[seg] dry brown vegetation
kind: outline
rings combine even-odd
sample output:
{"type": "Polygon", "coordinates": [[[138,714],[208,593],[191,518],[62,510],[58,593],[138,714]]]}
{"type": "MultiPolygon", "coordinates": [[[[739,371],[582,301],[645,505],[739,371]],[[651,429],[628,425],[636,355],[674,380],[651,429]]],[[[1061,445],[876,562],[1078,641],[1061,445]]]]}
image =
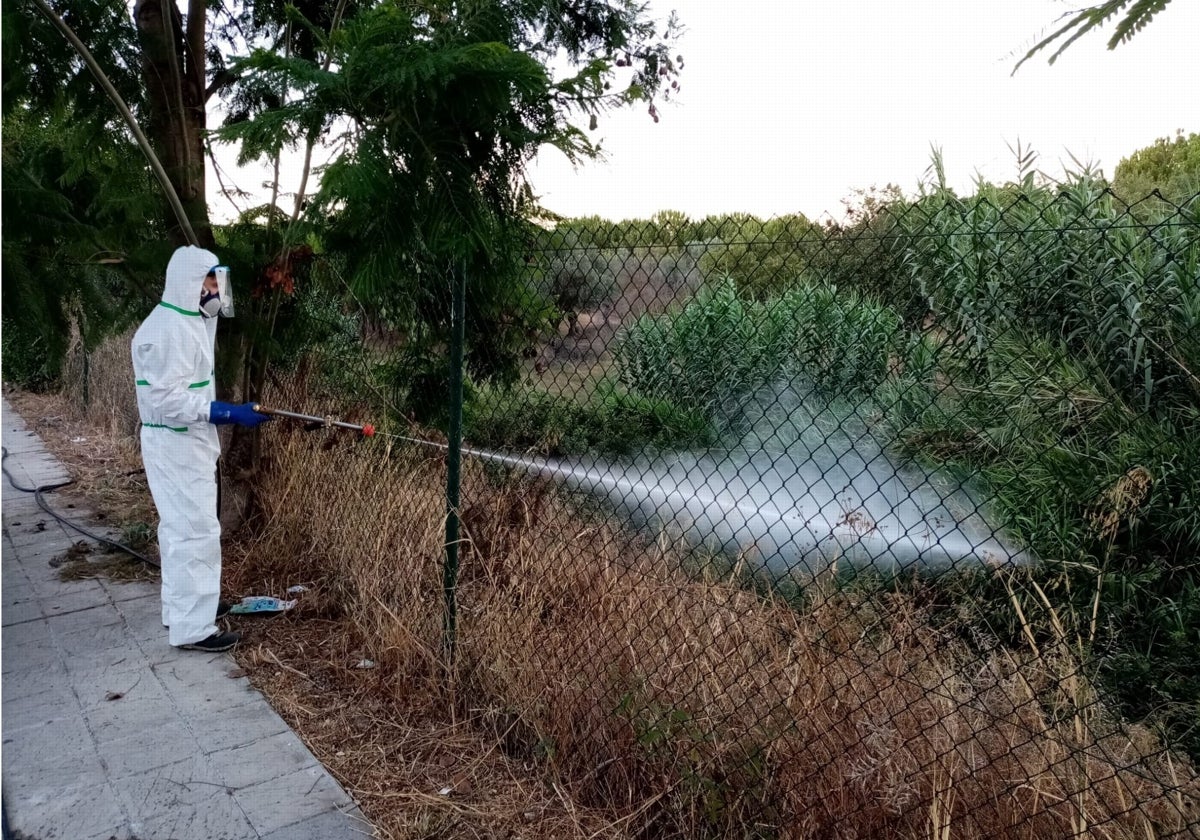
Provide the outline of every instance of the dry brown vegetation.
{"type": "MultiPolygon", "coordinates": [[[[1148,731],[1114,720],[1081,672],[1065,633],[1038,633],[1026,653],[993,647],[983,656],[951,631],[936,629],[911,595],[855,593],[818,581],[804,610],[719,579],[695,579],[681,573],[677,547],[622,532],[600,518],[582,514],[544,485],[507,481],[474,463],[464,475],[464,536],[455,665],[447,668],[442,648],[443,464],[435,452],[277,424],[267,428],[250,520],[226,551],[225,589],[231,594],[279,594],[296,582],[309,586],[293,614],[239,625],[248,634],[238,659],[289,722],[359,801],[382,837],[670,838],[675,837],[1179,838],[1200,836],[1200,782],[1193,768],[1164,749],[1148,731]]],[[[46,399],[15,395],[18,409],[80,476],[80,491],[102,493],[107,477],[70,442],[83,422],[46,399]]],[[[127,442],[86,447],[123,471],[127,442]]],[[[147,504],[144,486],[126,492],[116,510],[147,504]]],[[[279,394],[278,403],[313,406],[297,394],[279,394]]]]}
{"type": "Polygon", "coordinates": [[[128,348],[131,335],[113,337],[85,356],[77,334],[72,341],[63,376],[68,385],[61,394],[41,394],[18,391],[5,393],[31,429],[40,435],[52,452],[68,466],[75,483],[57,493],[69,498],[86,495],[89,506],[116,525],[157,522],[146,487],[137,436],[139,425],[133,391],[134,376],[128,348]]]}
{"type": "Polygon", "coordinates": [[[582,516],[544,486],[500,481],[476,463],[464,473],[464,544],[455,666],[443,667],[441,568],[443,529],[442,464],[427,452],[277,428],[259,485],[260,538],[249,550],[240,574],[281,581],[318,577],[326,611],[353,614],[365,650],[406,690],[439,698],[449,719],[462,715],[509,760],[530,764],[541,779],[553,779],[578,807],[617,814],[608,831],[631,837],[1052,837],[1180,837],[1196,835],[1198,783],[1194,770],[1162,749],[1149,732],[1113,720],[1079,669],[1066,638],[1019,655],[997,648],[982,658],[948,631],[936,631],[911,596],[820,590],[804,611],[721,580],[695,580],[682,575],[675,545],[650,542],[582,516]]]}

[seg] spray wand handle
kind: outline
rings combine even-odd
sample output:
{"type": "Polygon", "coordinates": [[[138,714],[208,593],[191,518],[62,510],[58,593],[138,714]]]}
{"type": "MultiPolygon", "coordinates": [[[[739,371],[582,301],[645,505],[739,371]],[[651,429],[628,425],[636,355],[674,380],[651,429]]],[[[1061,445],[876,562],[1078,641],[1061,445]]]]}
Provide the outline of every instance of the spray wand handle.
{"type": "Polygon", "coordinates": [[[260,404],[253,404],[253,410],[258,413],[315,423],[319,423],[327,427],[335,427],[349,429],[360,432],[364,437],[371,437],[376,433],[373,424],[354,424],[334,419],[330,416],[323,417],[267,407],[260,404]]]}

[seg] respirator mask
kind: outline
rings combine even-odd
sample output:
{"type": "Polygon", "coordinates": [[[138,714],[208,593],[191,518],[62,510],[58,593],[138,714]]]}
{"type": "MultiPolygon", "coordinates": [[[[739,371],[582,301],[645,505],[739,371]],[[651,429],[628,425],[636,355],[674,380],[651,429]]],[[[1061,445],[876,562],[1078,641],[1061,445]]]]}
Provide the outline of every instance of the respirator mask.
{"type": "Polygon", "coordinates": [[[219,317],[230,318],[234,316],[234,310],[232,292],[229,282],[229,267],[218,265],[209,270],[208,276],[215,278],[217,288],[215,292],[206,287],[202,291],[199,307],[203,316],[208,318],[219,317]]]}

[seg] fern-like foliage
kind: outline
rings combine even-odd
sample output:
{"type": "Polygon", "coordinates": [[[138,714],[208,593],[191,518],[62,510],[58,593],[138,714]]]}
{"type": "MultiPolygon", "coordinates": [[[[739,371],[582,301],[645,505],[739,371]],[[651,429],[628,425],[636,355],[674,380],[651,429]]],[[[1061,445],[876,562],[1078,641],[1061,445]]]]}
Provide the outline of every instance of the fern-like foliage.
{"type": "Polygon", "coordinates": [[[476,0],[414,4],[388,0],[358,8],[325,43],[330,61],[260,49],[235,65],[245,106],[219,131],[223,140],[239,142],[243,160],[271,155],[281,146],[315,135],[340,151],[324,169],[306,216],[326,248],[345,257],[347,280],[357,296],[404,335],[413,358],[398,370],[438,370],[449,323],[451,277],[456,266],[466,267],[468,279],[468,365],[477,377],[506,379],[514,375],[519,354],[548,322],[548,305],[538,306],[536,292],[523,277],[520,258],[535,200],[524,179],[525,168],[538,150],[549,145],[578,161],[598,152],[572,120],[574,114],[594,115],[612,107],[648,99],[673,80],[675,64],[639,5],[605,0],[476,0]],[[633,83],[620,91],[611,90],[617,67],[634,66],[633,83]],[[286,102],[269,103],[266,91],[289,91],[286,102]],[[563,54],[575,64],[565,74],[559,66],[563,54]]]}
{"type": "Polygon", "coordinates": [[[1105,2],[1063,15],[1066,21],[1047,36],[1034,45],[1016,65],[1014,72],[1026,61],[1057,42],[1062,41],[1047,61],[1051,64],[1076,41],[1088,33],[1107,24],[1115,17],[1124,13],[1118,22],[1107,44],[1109,50],[1129,40],[1148,25],[1152,19],[1169,4],[1172,0],[1107,0],[1105,2]]]}
{"type": "MultiPolygon", "coordinates": [[[[18,107],[32,107],[42,111],[60,113],[70,108],[74,124],[87,123],[94,132],[118,126],[122,119],[105,97],[98,95],[94,79],[62,35],[25,0],[2,0],[2,24],[3,110],[5,114],[18,107]]],[[[117,0],[71,0],[53,4],[85,43],[122,97],[136,114],[143,108],[143,98],[137,63],[136,33],[126,4],[117,0]]]]}
{"type": "MultiPolygon", "coordinates": [[[[76,321],[89,344],[141,317],[161,292],[161,271],[167,256],[162,238],[163,201],[142,156],[135,153],[126,126],[108,100],[97,93],[94,79],[64,38],[24,0],[3,0],[3,172],[3,292],[4,372],[6,380],[31,385],[52,385],[68,342],[69,322],[76,321]]],[[[54,4],[88,46],[124,100],[137,114],[144,111],[134,27],[126,4],[117,0],[65,0],[54,4]]]]}
{"type": "Polygon", "coordinates": [[[162,230],[156,223],[159,199],[141,159],[127,154],[118,138],[93,132],[86,121],[74,122],[70,109],[57,117],[15,106],[4,116],[2,182],[4,357],[5,379],[29,385],[52,384],[67,345],[69,321],[77,321],[88,344],[138,318],[161,291],[158,277],[166,256],[160,252],[162,230]]]}

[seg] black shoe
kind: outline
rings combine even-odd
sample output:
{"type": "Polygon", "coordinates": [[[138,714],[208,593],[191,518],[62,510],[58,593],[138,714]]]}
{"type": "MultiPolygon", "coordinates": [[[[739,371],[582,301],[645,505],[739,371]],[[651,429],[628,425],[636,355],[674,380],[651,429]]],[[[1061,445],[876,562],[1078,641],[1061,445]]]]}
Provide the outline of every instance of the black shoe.
{"type": "Polygon", "coordinates": [[[203,640],[178,646],[182,650],[196,650],[206,652],[219,652],[226,651],[234,647],[241,639],[240,633],[232,632],[218,632],[203,640]]]}
{"type": "MultiPolygon", "coordinates": [[[[219,601],[216,613],[216,618],[220,618],[228,614],[232,606],[230,603],[223,601],[219,601]]],[[[164,623],[162,626],[168,629],[168,625],[164,623]]]]}

